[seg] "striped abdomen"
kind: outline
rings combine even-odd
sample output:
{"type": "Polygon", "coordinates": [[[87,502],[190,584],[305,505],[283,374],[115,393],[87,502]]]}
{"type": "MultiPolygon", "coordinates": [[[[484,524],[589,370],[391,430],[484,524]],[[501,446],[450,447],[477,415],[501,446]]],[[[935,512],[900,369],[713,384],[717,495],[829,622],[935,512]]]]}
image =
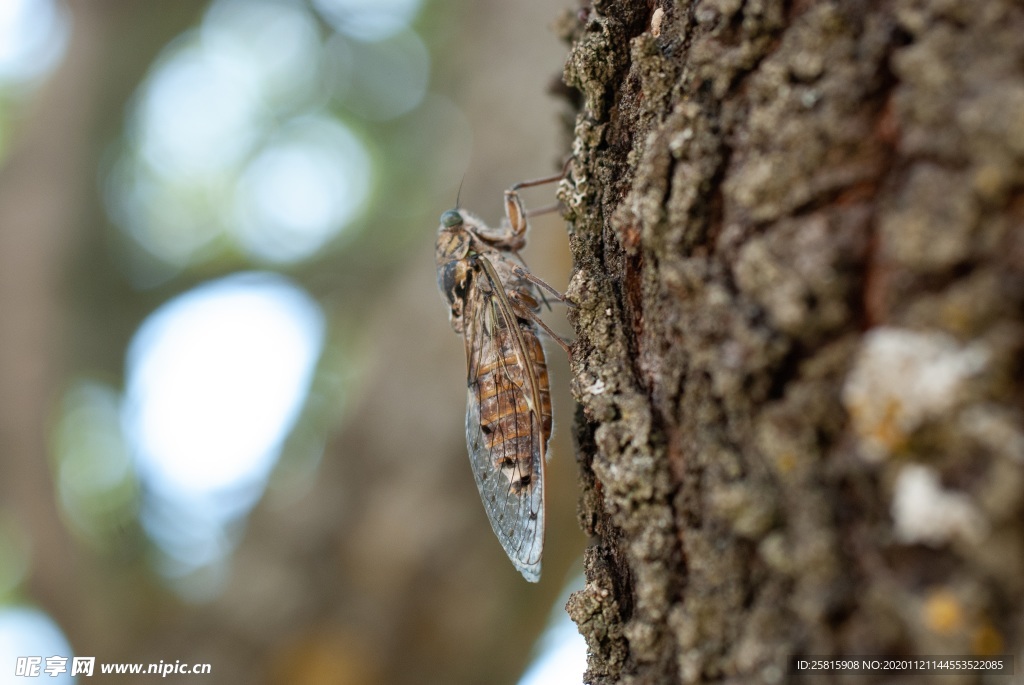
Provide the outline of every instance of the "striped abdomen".
{"type": "Polygon", "coordinates": [[[534,474],[540,467],[539,460],[544,459],[552,424],[548,374],[544,352],[532,324],[525,321],[519,321],[520,334],[532,368],[528,370],[516,354],[517,342],[516,336],[504,326],[498,326],[487,354],[482,356],[476,377],[479,417],[482,434],[493,464],[508,478],[512,492],[518,494],[533,483],[534,474]],[[539,403],[537,424],[532,413],[534,401],[539,403]],[[527,376],[532,370],[532,379],[527,376]]]}

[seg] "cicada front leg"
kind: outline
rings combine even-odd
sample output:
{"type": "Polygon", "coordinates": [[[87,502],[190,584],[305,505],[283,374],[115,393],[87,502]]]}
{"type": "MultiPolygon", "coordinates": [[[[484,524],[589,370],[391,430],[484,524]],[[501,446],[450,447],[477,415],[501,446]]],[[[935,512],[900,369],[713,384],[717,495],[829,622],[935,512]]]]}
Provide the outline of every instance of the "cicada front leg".
{"type": "MultiPolygon", "coordinates": [[[[571,162],[571,157],[566,163],[560,173],[545,177],[520,182],[505,191],[505,209],[506,217],[505,224],[517,243],[516,247],[510,248],[515,252],[522,246],[527,228],[527,218],[559,209],[559,205],[555,204],[541,209],[528,212],[524,209],[519,193],[521,189],[558,182],[564,178],[571,162]]],[[[540,288],[541,299],[547,304],[544,294],[545,291],[559,301],[571,307],[576,306],[566,296],[544,281],[530,273],[524,266],[514,265],[513,272],[516,276],[540,288]]],[[[518,302],[521,312],[536,323],[554,340],[562,347],[571,360],[571,346],[551,329],[535,312],[536,302],[529,303],[518,302]]]]}
{"type": "Polygon", "coordinates": [[[524,208],[522,201],[519,195],[519,190],[525,188],[548,184],[560,181],[565,175],[565,169],[560,174],[521,182],[514,185],[504,193],[505,203],[506,225],[510,233],[510,245],[511,249],[518,250],[525,240],[525,234],[528,226],[527,219],[529,215],[524,208]],[[514,242],[517,247],[511,247],[514,242]]]}

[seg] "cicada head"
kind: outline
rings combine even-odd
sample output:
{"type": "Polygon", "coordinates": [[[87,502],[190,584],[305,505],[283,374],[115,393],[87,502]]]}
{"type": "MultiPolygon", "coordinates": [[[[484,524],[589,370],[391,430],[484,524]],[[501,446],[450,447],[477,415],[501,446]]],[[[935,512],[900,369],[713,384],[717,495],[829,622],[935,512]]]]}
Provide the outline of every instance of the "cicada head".
{"type": "Polygon", "coordinates": [[[464,217],[460,209],[445,211],[441,216],[436,245],[436,256],[438,285],[442,295],[450,305],[453,325],[461,315],[464,300],[469,287],[472,273],[469,257],[471,246],[471,237],[464,217]]]}

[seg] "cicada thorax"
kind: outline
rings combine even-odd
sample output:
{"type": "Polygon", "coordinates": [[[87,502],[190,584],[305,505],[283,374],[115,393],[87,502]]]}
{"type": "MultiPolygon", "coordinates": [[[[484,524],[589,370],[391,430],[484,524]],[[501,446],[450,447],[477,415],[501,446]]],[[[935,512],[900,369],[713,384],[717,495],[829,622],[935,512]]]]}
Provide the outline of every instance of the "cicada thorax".
{"type": "Polygon", "coordinates": [[[552,417],[548,375],[545,355],[532,321],[517,318],[518,335],[502,321],[496,321],[489,342],[489,351],[481,356],[481,364],[476,377],[481,432],[494,466],[508,479],[513,494],[519,494],[533,483],[551,433],[552,417]],[[521,340],[527,359],[522,359],[518,351],[521,340]]]}

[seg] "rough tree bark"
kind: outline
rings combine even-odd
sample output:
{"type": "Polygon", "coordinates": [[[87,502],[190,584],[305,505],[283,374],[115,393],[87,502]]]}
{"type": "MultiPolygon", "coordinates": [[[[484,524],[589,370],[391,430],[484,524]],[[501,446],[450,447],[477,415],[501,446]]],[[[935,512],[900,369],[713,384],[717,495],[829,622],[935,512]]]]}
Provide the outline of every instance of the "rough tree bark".
{"type": "MultiPolygon", "coordinates": [[[[1020,356],[1024,289],[1024,9],[1013,1],[889,0],[849,2],[761,0],[597,0],[562,23],[572,46],[564,77],[582,94],[570,173],[562,186],[576,268],[569,290],[577,336],[573,364],[582,491],[579,519],[594,540],[586,559],[587,584],[567,606],[590,646],[587,683],[778,682],[792,679],[787,660],[793,654],[902,655],[1019,653],[1024,641],[1024,437],[1020,356]]],[[[859,678],[857,683],[907,679],[893,675],[859,678]]]]}

